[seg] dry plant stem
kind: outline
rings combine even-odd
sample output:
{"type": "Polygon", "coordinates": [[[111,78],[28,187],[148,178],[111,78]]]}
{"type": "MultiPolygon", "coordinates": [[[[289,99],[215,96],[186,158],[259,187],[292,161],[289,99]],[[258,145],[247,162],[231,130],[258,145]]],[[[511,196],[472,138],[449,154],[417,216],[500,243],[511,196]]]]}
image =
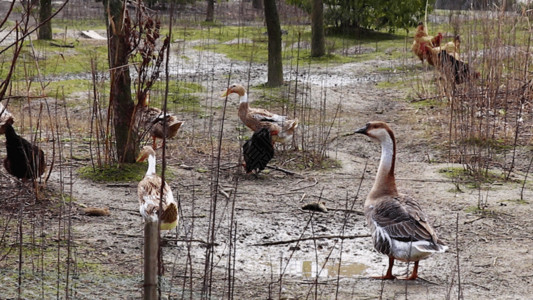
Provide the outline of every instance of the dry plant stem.
{"type": "Polygon", "coordinates": [[[457,212],[456,219],[456,235],[455,239],[456,239],[455,243],[456,249],[456,258],[457,272],[458,288],[458,292],[457,299],[464,299],[463,296],[462,292],[461,279],[460,262],[459,255],[459,246],[458,242],[459,232],[459,215],[457,212]]]}
{"type": "Polygon", "coordinates": [[[527,182],[527,180],[531,167],[533,163],[533,153],[532,153],[530,161],[525,175],[524,178],[521,189],[520,194],[520,200],[523,201],[524,201],[524,192],[525,186],[527,182]]]}

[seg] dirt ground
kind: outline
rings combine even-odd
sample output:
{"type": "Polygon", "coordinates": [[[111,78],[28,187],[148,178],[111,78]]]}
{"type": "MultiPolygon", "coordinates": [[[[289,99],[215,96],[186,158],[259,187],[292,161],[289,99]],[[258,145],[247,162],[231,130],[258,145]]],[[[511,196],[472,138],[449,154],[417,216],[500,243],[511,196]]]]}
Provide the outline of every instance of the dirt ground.
{"type": "MultiPolygon", "coordinates": [[[[420,279],[412,282],[398,280],[382,281],[370,278],[384,274],[388,258],[374,251],[362,212],[364,200],[373,182],[380,156],[379,147],[364,136],[351,135],[337,138],[330,146],[328,156],[340,163],[340,167],[323,170],[295,170],[296,176],[270,169],[257,177],[238,173],[235,167],[239,161],[237,124],[237,97],[230,97],[225,122],[224,143],[232,144],[222,157],[216,208],[214,245],[207,245],[213,202],[212,178],[216,165],[209,150],[201,151],[192,140],[198,134],[210,132],[217,137],[222,115],[217,112],[212,119],[214,132],[204,129],[206,122],[196,120],[197,115],[180,114],[187,121],[177,139],[170,141],[167,163],[175,174],[169,183],[179,198],[181,219],[177,230],[164,235],[163,249],[165,272],[162,281],[163,295],[173,298],[201,298],[204,280],[210,288],[206,293],[211,299],[228,298],[229,278],[234,278],[231,293],[237,299],[476,299],[530,299],[533,294],[533,228],[531,221],[533,192],[530,185],[525,191],[526,202],[520,202],[520,183],[493,184],[485,191],[456,185],[438,170],[454,165],[446,163],[427,129],[435,113],[431,108],[419,109],[404,101],[404,92],[376,87],[376,82],[386,79],[377,68],[400,65],[399,60],[352,63],[326,68],[311,67],[305,81],[314,98],[326,89],[329,108],[342,101],[342,112],[335,135],[349,133],[371,120],[388,121],[396,135],[398,148],[396,174],[399,190],[418,199],[442,239],[450,246],[447,253],[434,255],[420,263],[420,279]],[[328,213],[312,213],[300,208],[311,201],[325,201],[328,213]],[[487,202],[486,214],[472,211],[480,199],[487,202]],[[214,255],[206,268],[206,255],[211,249],[214,255]]],[[[47,185],[54,191],[63,183],[76,200],[72,207],[72,251],[70,259],[76,267],[70,276],[71,296],[80,299],[136,299],[142,296],[143,250],[143,223],[139,214],[135,182],[122,184],[96,183],[82,179],[74,172],[70,186],[70,174],[60,173],[57,165],[47,185]],[[86,216],[82,207],[108,207],[111,215],[103,217],[86,216]]],[[[252,86],[266,80],[266,66],[229,60],[221,54],[195,52],[188,43],[180,46],[183,51],[173,64],[177,66],[172,72],[182,77],[203,72],[212,76],[210,92],[206,93],[206,102],[219,101],[218,94],[226,86],[231,65],[231,82],[247,83],[249,70],[252,86]],[[203,60],[202,70],[197,70],[198,60],[203,60]]],[[[33,267],[25,271],[22,283],[22,298],[55,297],[57,271],[47,268],[44,277],[32,268],[38,268],[38,258],[26,253],[22,259],[33,267]]],[[[17,251],[13,250],[0,263],[1,299],[16,298],[17,251]]],[[[54,250],[58,241],[52,237],[67,224],[55,223],[59,216],[40,211],[46,216],[47,249],[54,250]]],[[[2,172],[0,190],[5,195],[21,186],[2,172]]],[[[284,162],[298,154],[279,148],[273,165],[283,166],[284,162]]],[[[397,262],[393,273],[402,275],[410,265],[397,262]]],[[[67,165],[79,167],[88,161],[69,161],[67,165]]],[[[74,147],[78,155],[87,155],[87,149],[74,147]]],[[[64,246],[58,253],[63,260],[67,256],[64,246]]],[[[260,92],[252,90],[249,97],[252,101],[260,92]]],[[[9,247],[6,243],[1,247],[3,256],[9,247]]],[[[3,218],[1,226],[12,226],[3,218]]],[[[158,169],[162,157],[158,151],[158,169]]],[[[414,58],[408,64],[419,64],[414,58]]],[[[38,205],[28,201],[27,206],[38,205]]]]}

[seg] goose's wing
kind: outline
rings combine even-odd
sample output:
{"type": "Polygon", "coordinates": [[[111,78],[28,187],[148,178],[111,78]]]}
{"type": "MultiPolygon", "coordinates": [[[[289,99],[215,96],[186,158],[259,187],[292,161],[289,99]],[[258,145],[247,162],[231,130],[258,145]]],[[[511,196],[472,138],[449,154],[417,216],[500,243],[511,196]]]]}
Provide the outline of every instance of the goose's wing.
{"type": "MultiPolygon", "coordinates": [[[[151,175],[153,176],[145,176],[138,186],[139,206],[139,210],[141,214],[146,220],[157,221],[158,215],[157,213],[159,209],[161,196],[161,185],[162,181],[159,176],[151,175]]],[[[172,193],[168,184],[164,183],[162,208],[164,212],[170,203],[175,203],[172,193]]]]}
{"type": "Polygon", "coordinates": [[[435,232],[428,222],[426,216],[418,204],[413,198],[403,195],[381,201],[381,202],[375,206],[374,211],[371,217],[376,226],[385,231],[390,238],[404,242],[429,241],[435,244],[439,241],[435,232]]]}
{"type": "Polygon", "coordinates": [[[252,118],[258,121],[279,122],[283,122],[288,118],[285,116],[283,116],[272,113],[264,109],[256,108],[250,108],[249,113],[251,117],[252,118]]]}

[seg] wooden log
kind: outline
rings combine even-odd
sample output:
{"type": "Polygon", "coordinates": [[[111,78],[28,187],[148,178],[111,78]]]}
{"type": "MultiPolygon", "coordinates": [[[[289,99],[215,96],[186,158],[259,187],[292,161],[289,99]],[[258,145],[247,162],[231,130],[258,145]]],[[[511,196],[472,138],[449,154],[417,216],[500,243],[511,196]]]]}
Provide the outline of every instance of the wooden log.
{"type": "Polygon", "coordinates": [[[158,222],[145,222],[144,235],[144,300],[151,300],[158,299],[157,287],[158,269],[158,222]]]}

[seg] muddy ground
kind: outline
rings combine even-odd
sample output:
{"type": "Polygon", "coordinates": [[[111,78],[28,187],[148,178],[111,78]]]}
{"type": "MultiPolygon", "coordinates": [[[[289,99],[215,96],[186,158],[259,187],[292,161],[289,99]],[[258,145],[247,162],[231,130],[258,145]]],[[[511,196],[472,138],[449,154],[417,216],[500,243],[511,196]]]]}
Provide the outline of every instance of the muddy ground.
{"type": "MultiPolygon", "coordinates": [[[[204,284],[210,288],[206,293],[213,299],[227,298],[229,286],[236,299],[377,299],[456,299],[529,299],[533,293],[533,225],[530,221],[533,193],[530,183],[525,192],[526,202],[520,202],[520,184],[515,182],[491,185],[487,190],[470,189],[462,184],[457,185],[438,171],[454,165],[447,163],[435,137],[427,137],[437,113],[430,108],[416,108],[405,100],[405,91],[376,87],[377,81],[389,79],[398,80],[402,74],[384,76],[377,68],[400,66],[401,61],[381,60],[346,64],[327,68],[311,67],[303,80],[313,97],[318,97],[325,89],[330,112],[342,101],[342,113],[333,134],[341,136],[329,145],[328,157],[339,162],[340,167],[321,170],[293,169],[296,176],[270,169],[256,177],[243,174],[235,167],[239,161],[239,138],[236,97],[230,97],[225,121],[224,144],[216,206],[215,246],[206,245],[214,196],[212,187],[216,163],[208,136],[217,136],[222,122],[220,110],[206,120],[197,114],[179,113],[187,122],[177,139],[169,141],[167,162],[174,175],[169,182],[181,205],[181,220],[177,230],[164,235],[163,248],[165,271],[162,281],[163,295],[175,298],[201,298],[204,284]],[[388,121],[398,137],[397,176],[399,190],[417,198],[441,237],[449,246],[448,253],[435,255],[420,263],[420,279],[412,282],[398,280],[382,281],[370,278],[384,274],[388,258],[374,251],[361,211],[364,200],[372,184],[379,160],[379,147],[364,136],[343,136],[370,120],[388,121]],[[328,213],[312,213],[300,208],[311,201],[325,201],[328,213]],[[486,201],[488,214],[473,211],[480,199],[486,201]],[[211,272],[205,270],[207,249],[212,249],[211,272]]],[[[86,159],[66,160],[63,166],[56,166],[48,183],[48,189],[54,191],[71,189],[74,200],[70,214],[72,238],[69,277],[70,296],[81,299],[136,299],[142,296],[143,255],[143,223],[139,214],[135,183],[96,183],[80,178],[75,169],[90,163],[86,159]],[[109,207],[110,215],[102,218],[84,215],[83,207],[109,207]]],[[[47,298],[64,295],[67,254],[65,239],[56,237],[59,229],[63,233],[69,219],[46,210],[58,204],[46,200],[26,201],[24,214],[30,220],[43,220],[42,246],[51,253],[58,253],[61,268],[49,261],[42,271],[38,254],[23,251],[22,297],[29,299],[41,296],[47,298]],[[55,281],[60,274],[59,293],[55,281]]],[[[194,51],[191,43],[179,44],[181,58],[175,57],[173,73],[182,76],[208,74],[209,91],[204,93],[202,101],[223,105],[217,95],[225,88],[231,65],[231,82],[247,83],[249,71],[252,86],[266,81],[266,66],[230,60],[219,54],[194,51]]],[[[17,297],[18,253],[14,225],[19,206],[18,198],[31,199],[20,184],[2,172],[0,176],[2,195],[18,194],[5,200],[13,209],[3,210],[2,227],[13,229],[3,238],[2,255],[8,253],[0,262],[2,299],[17,297]]],[[[272,165],[283,167],[299,156],[291,150],[279,148],[272,165]]],[[[66,143],[66,149],[73,149],[76,157],[88,157],[87,146],[66,143]]],[[[398,262],[393,273],[402,276],[410,265],[398,262]]],[[[249,96],[252,101],[261,92],[252,89],[249,96]]],[[[410,65],[420,63],[413,58],[406,62],[410,65]]],[[[162,159],[158,151],[158,169],[162,159]]]]}

